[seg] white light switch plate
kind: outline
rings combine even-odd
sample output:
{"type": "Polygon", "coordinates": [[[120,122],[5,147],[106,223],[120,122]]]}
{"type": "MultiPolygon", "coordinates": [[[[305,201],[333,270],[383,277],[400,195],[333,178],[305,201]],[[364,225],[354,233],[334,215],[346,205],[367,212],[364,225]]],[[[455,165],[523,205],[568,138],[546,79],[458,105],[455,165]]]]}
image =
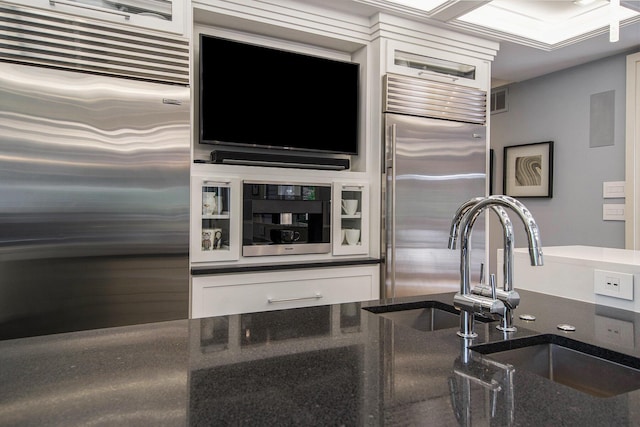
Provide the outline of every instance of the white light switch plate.
{"type": "Polygon", "coordinates": [[[603,182],[603,198],[625,198],[625,181],[612,181],[610,182],[603,182]]]}
{"type": "Polygon", "coordinates": [[[612,220],[625,221],[625,204],[603,204],[603,220],[612,220]]]}

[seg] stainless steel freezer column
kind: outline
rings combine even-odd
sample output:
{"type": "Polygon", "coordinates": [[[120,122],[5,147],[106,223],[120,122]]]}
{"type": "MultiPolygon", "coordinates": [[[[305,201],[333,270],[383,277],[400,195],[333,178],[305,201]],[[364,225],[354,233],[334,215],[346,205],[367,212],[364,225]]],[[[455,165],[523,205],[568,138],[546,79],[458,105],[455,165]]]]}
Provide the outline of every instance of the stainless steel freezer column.
{"type": "Polygon", "coordinates": [[[190,159],[189,88],[31,66],[0,63],[0,264],[0,339],[23,336],[187,317],[188,307],[189,178],[190,159]]]}
{"type": "MultiPolygon", "coordinates": [[[[471,198],[486,195],[486,129],[483,125],[387,113],[385,117],[386,165],[384,184],[385,199],[385,298],[455,291],[459,287],[460,273],[459,252],[447,250],[450,222],[460,204],[471,198]]],[[[484,260],[484,230],[479,226],[473,234],[472,266],[479,266],[484,260]]]]}

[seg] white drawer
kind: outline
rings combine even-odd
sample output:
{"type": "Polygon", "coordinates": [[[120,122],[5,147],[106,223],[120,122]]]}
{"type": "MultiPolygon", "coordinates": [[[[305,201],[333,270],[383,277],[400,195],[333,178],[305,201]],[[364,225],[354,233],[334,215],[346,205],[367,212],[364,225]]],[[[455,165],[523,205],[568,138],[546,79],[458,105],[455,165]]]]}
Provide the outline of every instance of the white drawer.
{"type": "Polygon", "coordinates": [[[375,265],[333,268],[273,271],[275,272],[202,276],[192,277],[192,293],[191,316],[193,318],[264,311],[378,299],[379,295],[379,267],[375,265]]]}

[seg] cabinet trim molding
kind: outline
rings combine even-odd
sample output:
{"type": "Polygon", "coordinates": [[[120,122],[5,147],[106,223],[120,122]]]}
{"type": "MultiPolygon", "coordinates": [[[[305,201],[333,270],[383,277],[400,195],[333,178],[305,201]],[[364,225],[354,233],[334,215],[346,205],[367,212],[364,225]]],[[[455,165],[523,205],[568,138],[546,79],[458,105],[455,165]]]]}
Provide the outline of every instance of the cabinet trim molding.
{"type": "Polygon", "coordinates": [[[241,265],[210,266],[198,267],[192,267],[191,272],[192,276],[198,276],[222,274],[277,271],[324,268],[331,268],[352,266],[373,265],[380,264],[382,260],[375,258],[367,258],[365,259],[345,259],[329,261],[294,263],[281,264],[241,265]]]}

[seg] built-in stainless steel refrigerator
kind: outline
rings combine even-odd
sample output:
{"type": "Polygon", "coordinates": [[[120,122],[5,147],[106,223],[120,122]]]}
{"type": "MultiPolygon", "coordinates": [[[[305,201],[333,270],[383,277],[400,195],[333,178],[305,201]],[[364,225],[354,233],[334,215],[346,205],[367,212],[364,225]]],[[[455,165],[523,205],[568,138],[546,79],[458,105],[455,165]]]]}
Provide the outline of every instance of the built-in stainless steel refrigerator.
{"type": "Polygon", "coordinates": [[[155,44],[168,46],[164,52],[142,33],[136,48],[132,29],[125,38],[112,28],[108,36],[92,23],[65,21],[50,17],[51,28],[34,24],[50,18],[29,9],[2,7],[0,12],[16,25],[12,40],[4,44],[0,60],[0,339],[182,318],[188,317],[189,273],[188,269],[190,136],[190,90],[188,86],[188,42],[180,42],[186,78],[181,84],[160,82],[171,78],[145,50],[158,50],[158,57],[167,58],[172,46],[166,37],[155,44]],[[48,32],[68,35],[58,40],[48,32]],[[36,44],[45,43],[46,51],[36,44]]]}
{"type": "MultiPolygon", "coordinates": [[[[459,205],[471,198],[485,195],[487,191],[486,92],[453,84],[394,75],[386,75],[384,83],[384,123],[385,147],[382,183],[383,195],[383,285],[382,296],[389,298],[455,291],[460,287],[460,252],[447,249],[451,221],[459,205]]],[[[485,231],[482,218],[477,220],[472,235],[471,265],[473,279],[479,279],[480,266],[485,260],[485,231]]]]}

